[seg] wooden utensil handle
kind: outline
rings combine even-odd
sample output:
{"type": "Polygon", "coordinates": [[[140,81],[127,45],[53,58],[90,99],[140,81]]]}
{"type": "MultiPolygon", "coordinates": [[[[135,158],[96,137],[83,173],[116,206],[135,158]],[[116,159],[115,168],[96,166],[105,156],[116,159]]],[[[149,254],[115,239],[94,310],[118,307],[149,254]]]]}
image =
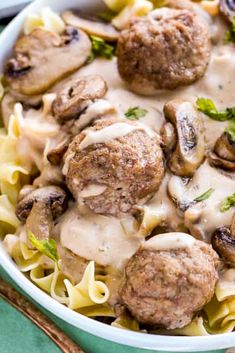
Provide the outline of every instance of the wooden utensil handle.
{"type": "Polygon", "coordinates": [[[48,335],[62,351],[64,353],[84,353],[84,351],[73,341],[44,314],[36,308],[37,307],[33,304],[26,298],[15,290],[11,285],[6,282],[0,277],[0,296],[7,301],[14,307],[36,324],[36,325],[48,335]]]}

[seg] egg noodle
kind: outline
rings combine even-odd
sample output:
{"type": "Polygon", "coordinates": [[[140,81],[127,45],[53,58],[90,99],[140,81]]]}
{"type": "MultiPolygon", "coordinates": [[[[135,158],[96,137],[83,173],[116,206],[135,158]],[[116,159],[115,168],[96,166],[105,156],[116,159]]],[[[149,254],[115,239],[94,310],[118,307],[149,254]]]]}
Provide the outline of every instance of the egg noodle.
{"type": "MultiPolygon", "coordinates": [[[[28,182],[34,170],[20,158],[17,147],[18,141],[22,136],[26,127],[22,122],[24,120],[21,104],[17,103],[12,114],[9,119],[8,128],[0,128],[0,210],[1,234],[4,239],[4,244],[8,252],[22,272],[26,274],[36,285],[60,303],[87,316],[93,317],[100,316],[109,316],[115,318],[113,311],[108,305],[109,291],[105,275],[101,276],[97,273],[94,261],[90,261],[87,266],[80,282],[75,284],[67,277],[60,268],[60,260],[58,265],[37,250],[29,247],[23,236],[19,236],[21,231],[20,224],[15,214],[16,202],[20,188],[28,182]]],[[[201,315],[197,317],[188,325],[182,329],[168,330],[158,330],[154,333],[179,335],[196,336],[228,332],[233,331],[235,326],[235,269],[228,269],[219,280],[217,284],[214,298],[204,309],[201,315]]],[[[110,0],[105,0],[106,5],[118,13],[113,20],[113,24],[118,28],[122,28],[132,15],[145,15],[155,7],[151,1],[143,0],[124,1],[110,0]]],[[[34,29],[40,27],[59,33],[63,31],[65,27],[64,23],[58,15],[48,8],[44,8],[39,15],[33,14],[27,16],[24,27],[24,33],[28,34],[34,29]]],[[[159,223],[159,214],[146,207],[144,211],[144,216],[138,232],[146,237],[159,223]]],[[[134,319],[125,315],[113,321],[112,326],[137,331],[141,331],[138,322],[134,319]]],[[[0,101],[4,94],[4,89],[0,78],[0,101]]]]}

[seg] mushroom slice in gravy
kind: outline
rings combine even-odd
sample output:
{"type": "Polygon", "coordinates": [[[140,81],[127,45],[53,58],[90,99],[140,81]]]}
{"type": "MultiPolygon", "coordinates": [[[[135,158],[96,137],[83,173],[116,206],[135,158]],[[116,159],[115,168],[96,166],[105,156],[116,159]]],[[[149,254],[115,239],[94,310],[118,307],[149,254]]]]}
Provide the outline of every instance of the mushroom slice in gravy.
{"type": "Polygon", "coordinates": [[[11,88],[23,94],[32,95],[43,93],[48,89],[56,82],[74,71],[83,65],[86,61],[91,51],[91,44],[87,35],[83,32],[77,29],[71,27],[67,27],[64,33],[60,37],[58,34],[40,28],[36,29],[28,35],[21,37],[16,43],[14,50],[15,56],[6,63],[5,70],[5,76],[11,88]]]}
{"type": "MultiPolygon", "coordinates": [[[[177,138],[177,143],[169,158],[168,165],[172,173],[181,176],[191,177],[202,162],[204,158],[204,142],[202,134],[202,123],[199,115],[191,103],[186,101],[175,99],[165,104],[164,109],[165,118],[173,124],[177,138]]],[[[172,142],[168,142],[174,147],[174,135],[172,135],[172,142]]]]}
{"type": "Polygon", "coordinates": [[[192,235],[207,242],[210,242],[211,237],[216,228],[220,227],[221,225],[230,226],[234,212],[235,211],[231,208],[226,212],[221,212],[220,209],[221,204],[227,196],[230,196],[234,191],[234,180],[225,175],[222,174],[219,169],[211,167],[206,160],[195,173],[192,179],[186,183],[184,179],[176,176],[172,176],[168,185],[168,190],[169,194],[176,204],[178,208],[183,214],[185,226],[189,229],[192,235]],[[214,190],[209,197],[199,202],[195,200],[200,196],[210,189],[214,190]]]}
{"type": "Polygon", "coordinates": [[[231,171],[235,171],[235,144],[232,140],[227,132],[224,132],[219,138],[216,142],[214,149],[214,151],[209,153],[209,160],[210,164],[216,167],[219,167],[223,169],[231,171]]]}
{"type": "Polygon", "coordinates": [[[41,188],[36,189],[28,193],[22,198],[18,201],[16,209],[16,214],[19,219],[23,222],[27,219],[33,206],[35,202],[39,202],[39,201],[44,203],[44,207],[50,207],[54,218],[62,214],[66,208],[67,204],[67,196],[65,192],[60,187],[56,186],[46,186],[41,188]]]}
{"type": "Polygon", "coordinates": [[[231,226],[230,228],[222,226],[217,229],[216,230],[213,234],[212,239],[212,245],[213,247],[220,255],[225,261],[226,262],[234,266],[235,264],[235,217],[234,215],[231,226]]]}
{"type": "Polygon", "coordinates": [[[63,12],[62,17],[67,25],[73,26],[74,27],[79,28],[84,31],[91,35],[95,35],[100,37],[110,42],[117,41],[119,33],[111,24],[104,21],[96,17],[82,13],[79,11],[67,11],[63,12]]]}
{"type": "Polygon", "coordinates": [[[232,22],[235,16],[235,4],[234,0],[220,0],[219,3],[219,7],[221,12],[228,21],[232,22]]]}
{"type": "Polygon", "coordinates": [[[87,75],[79,78],[67,84],[65,88],[62,91],[58,92],[55,101],[53,102],[52,109],[55,116],[59,121],[64,121],[72,119],[78,117],[80,113],[84,111],[88,106],[92,102],[98,99],[103,97],[107,91],[107,85],[100,75],[87,75]]]}

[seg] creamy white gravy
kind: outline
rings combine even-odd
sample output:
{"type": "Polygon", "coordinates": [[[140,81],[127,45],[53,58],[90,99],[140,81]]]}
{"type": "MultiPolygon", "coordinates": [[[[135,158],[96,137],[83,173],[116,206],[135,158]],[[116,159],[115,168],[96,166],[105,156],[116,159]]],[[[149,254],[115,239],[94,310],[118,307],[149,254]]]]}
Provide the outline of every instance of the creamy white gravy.
{"type": "Polygon", "coordinates": [[[185,225],[200,238],[201,237],[205,240],[210,240],[211,233],[218,227],[223,225],[226,226],[230,226],[234,213],[234,209],[231,207],[227,212],[221,212],[220,207],[225,198],[233,194],[235,190],[235,180],[234,180],[227,176],[222,174],[218,169],[211,167],[207,161],[196,171],[190,183],[186,185],[183,184],[182,179],[173,175],[168,185],[170,192],[178,202],[188,203],[204,193],[211,188],[215,189],[209,198],[190,207],[185,211],[184,216],[185,225]]]}
{"type": "Polygon", "coordinates": [[[140,125],[131,125],[127,123],[116,123],[109,126],[105,127],[100,130],[94,131],[95,130],[91,130],[83,131],[86,133],[85,137],[81,142],[79,146],[80,151],[81,150],[88,147],[88,146],[93,144],[100,143],[108,141],[122,137],[138,129],[142,129],[140,125]]]}
{"type": "Polygon", "coordinates": [[[104,266],[112,266],[118,269],[122,269],[126,262],[136,251],[143,241],[143,239],[137,236],[137,224],[134,218],[130,216],[126,216],[126,218],[122,219],[95,214],[91,212],[79,213],[77,206],[73,206],[70,210],[68,210],[62,218],[58,226],[58,230],[60,234],[61,244],[72,251],[76,254],[88,260],[93,260],[97,263],[104,266]]]}
{"type": "Polygon", "coordinates": [[[190,235],[185,233],[177,232],[172,232],[170,233],[166,233],[157,235],[149,239],[143,246],[143,248],[154,250],[162,251],[169,250],[175,250],[185,248],[189,248],[193,246],[196,240],[190,235]]]}
{"type": "Polygon", "coordinates": [[[21,112],[21,108],[20,110],[18,104],[16,106],[17,111],[16,114],[20,115],[21,113],[19,125],[20,132],[20,136],[18,140],[18,150],[19,158],[23,161],[28,163],[30,167],[36,166],[41,172],[45,165],[43,156],[46,149],[51,140],[52,145],[53,141],[57,137],[60,129],[60,126],[51,115],[51,106],[52,102],[55,98],[55,94],[46,94],[43,98],[43,106],[41,110],[30,109],[27,111],[21,112]],[[27,158],[25,158],[25,153],[27,153],[27,158]]]}

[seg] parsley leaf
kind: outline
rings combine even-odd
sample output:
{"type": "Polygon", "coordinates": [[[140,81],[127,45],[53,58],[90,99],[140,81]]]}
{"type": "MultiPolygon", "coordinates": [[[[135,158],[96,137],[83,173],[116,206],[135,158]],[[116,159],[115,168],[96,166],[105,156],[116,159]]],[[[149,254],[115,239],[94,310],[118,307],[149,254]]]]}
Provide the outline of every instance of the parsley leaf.
{"type": "Polygon", "coordinates": [[[148,111],[145,109],[139,108],[141,107],[135,106],[137,107],[130,107],[126,113],[125,114],[126,118],[130,120],[138,120],[146,115],[148,111]]]}
{"type": "Polygon", "coordinates": [[[235,18],[234,18],[231,24],[229,29],[225,34],[224,43],[227,44],[231,43],[235,43],[235,18]]]}
{"type": "Polygon", "coordinates": [[[57,248],[55,240],[51,239],[46,239],[41,240],[37,239],[35,235],[30,231],[28,233],[28,238],[30,242],[38,251],[47,256],[54,261],[57,265],[58,266],[59,257],[58,255],[57,248]]]}
{"type": "Polygon", "coordinates": [[[215,189],[211,188],[209,189],[204,193],[194,199],[194,201],[199,202],[203,201],[209,198],[214,191],[214,190],[215,189]]]}
{"type": "Polygon", "coordinates": [[[220,210],[221,212],[225,212],[229,210],[231,207],[235,205],[235,193],[232,194],[232,195],[225,198],[225,200],[221,203],[220,210]]]}
{"type": "Polygon", "coordinates": [[[103,57],[107,59],[111,59],[113,57],[114,53],[115,47],[105,42],[102,38],[95,36],[91,35],[90,37],[92,45],[92,51],[87,61],[87,63],[91,63],[96,57],[103,57]]]}
{"type": "Polygon", "coordinates": [[[231,108],[227,108],[223,111],[220,111],[220,113],[211,99],[200,97],[202,98],[198,98],[196,102],[198,110],[199,110],[214,120],[219,121],[224,121],[229,120],[233,118],[235,118],[235,107],[231,108]]]}
{"type": "Polygon", "coordinates": [[[235,120],[232,120],[228,126],[225,130],[225,132],[227,132],[228,133],[230,138],[232,142],[235,142],[235,120]]]}

